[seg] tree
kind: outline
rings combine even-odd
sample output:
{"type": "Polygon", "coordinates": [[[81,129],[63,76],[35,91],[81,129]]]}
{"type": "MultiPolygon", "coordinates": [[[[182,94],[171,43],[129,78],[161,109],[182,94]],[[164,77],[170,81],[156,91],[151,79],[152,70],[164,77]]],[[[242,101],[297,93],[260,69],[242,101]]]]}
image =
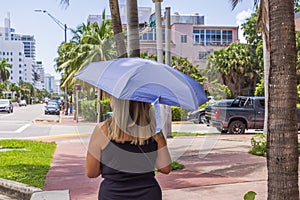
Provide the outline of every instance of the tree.
{"type": "MultiPolygon", "coordinates": [[[[114,36],[116,43],[117,49],[117,53],[118,57],[127,57],[127,52],[125,43],[124,39],[125,40],[124,36],[122,32],[122,27],[119,9],[119,5],[118,0],[109,0],[110,6],[111,15],[113,28],[114,36]]],[[[61,0],[60,3],[64,5],[69,6],[70,1],[68,0],[61,0]]]]}
{"type": "Polygon", "coordinates": [[[288,0],[284,1],[278,0],[269,0],[270,24],[270,65],[269,88],[269,102],[268,106],[269,112],[267,142],[268,189],[268,199],[289,199],[294,200],[299,199],[298,172],[298,149],[297,116],[296,103],[297,103],[296,55],[295,34],[294,11],[294,0],[288,0]]]}
{"type": "Polygon", "coordinates": [[[258,79],[260,68],[257,62],[255,52],[253,48],[246,44],[236,43],[232,43],[226,48],[221,49],[214,51],[213,55],[208,57],[207,68],[205,73],[209,82],[216,80],[220,83],[222,83],[228,87],[232,93],[233,96],[244,95],[253,95],[256,84],[258,79]]]}
{"type": "Polygon", "coordinates": [[[12,67],[12,65],[8,63],[9,62],[5,59],[2,59],[0,62],[0,82],[4,82],[8,80],[9,79],[10,73],[9,69],[13,68],[12,67]]]}
{"type": "Polygon", "coordinates": [[[124,35],[122,31],[122,27],[120,15],[119,8],[118,0],[110,0],[110,7],[112,22],[112,27],[114,34],[115,39],[117,48],[117,53],[118,57],[127,57],[127,52],[125,43],[125,39],[124,35]]]}
{"type": "Polygon", "coordinates": [[[140,53],[139,36],[139,29],[138,31],[139,26],[138,17],[137,0],[128,0],[126,1],[127,7],[127,22],[128,20],[127,29],[128,34],[127,38],[128,44],[128,49],[129,57],[140,57],[140,53]]]}
{"type": "MultiPolygon", "coordinates": [[[[294,3],[299,1],[288,0],[286,1],[278,0],[261,0],[260,9],[264,17],[261,18],[263,22],[261,26],[263,31],[263,37],[266,47],[263,52],[269,51],[269,59],[265,63],[268,67],[265,66],[265,87],[266,107],[268,111],[265,122],[266,126],[265,131],[267,134],[267,156],[268,178],[268,199],[299,199],[298,172],[298,164],[299,160],[298,155],[297,113],[296,107],[297,97],[296,85],[297,81],[296,70],[296,52],[295,35],[294,12],[294,3]]],[[[232,0],[233,5],[238,3],[238,0],[232,0]]],[[[264,53],[264,57],[267,55],[264,53]]]]}
{"type": "Polygon", "coordinates": [[[113,38],[113,34],[110,20],[105,18],[105,12],[102,13],[103,19],[101,26],[96,23],[88,23],[87,25],[83,24],[77,28],[78,29],[72,32],[76,33],[71,42],[63,43],[59,48],[58,52],[59,56],[56,60],[56,70],[62,74],[62,80],[61,87],[67,85],[70,89],[71,92],[71,86],[74,85],[75,81],[74,75],[80,71],[83,67],[92,62],[100,61],[109,60],[116,58],[115,45],[113,38]]]}

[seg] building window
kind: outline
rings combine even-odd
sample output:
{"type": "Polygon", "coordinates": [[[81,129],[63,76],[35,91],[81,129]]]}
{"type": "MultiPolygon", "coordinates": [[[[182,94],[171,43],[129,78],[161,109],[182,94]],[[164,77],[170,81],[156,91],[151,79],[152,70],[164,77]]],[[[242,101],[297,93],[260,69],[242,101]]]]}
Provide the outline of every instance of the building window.
{"type": "Polygon", "coordinates": [[[216,46],[227,45],[231,43],[232,43],[232,30],[194,30],[193,32],[193,36],[194,44],[198,44],[207,46],[211,46],[218,45],[216,46]]]}
{"type": "Polygon", "coordinates": [[[23,61],[21,60],[23,59],[19,58],[19,62],[23,61]]]}
{"type": "Polygon", "coordinates": [[[222,33],[222,40],[223,44],[228,44],[232,43],[232,30],[223,30],[222,33]]]}
{"type": "Polygon", "coordinates": [[[19,52],[20,57],[22,54],[22,52],[19,52]]]}
{"type": "Polygon", "coordinates": [[[22,72],[23,71],[19,70],[19,74],[22,74],[22,72]]]}
{"type": "MultiPolygon", "coordinates": [[[[151,30],[145,33],[141,36],[140,35],[140,40],[143,41],[156,41],[156,30],[157,29],[153,28],[151,30]]],[[[165,29],[162,29],[163,39],[163,43],[165,40],[165,29]]]]}
{"type": "Polygon", "coordinates": [[[187,35],[181,35],[181,43],[187,43],[187,35]]]}
{"type": "Polygon", "coordinates": [[[199,54],[199,60],[205,60],[210,53],[211,52],[204,51],[200,51],[199,54]]]}
{"type": "Polygon", "coordinates": [[[10,52],[11,57],[13,54],[13,52],[10,52]]]}
{"type": "Polygon", "coordinates": [[[23,65],[19,64],[19,68],[23,67],[21,66],[23,65]]]}
{"type": "Polygon", "coordinates": [[[13,60],[11,57],[10,61],[12,62],[13,60]]]}

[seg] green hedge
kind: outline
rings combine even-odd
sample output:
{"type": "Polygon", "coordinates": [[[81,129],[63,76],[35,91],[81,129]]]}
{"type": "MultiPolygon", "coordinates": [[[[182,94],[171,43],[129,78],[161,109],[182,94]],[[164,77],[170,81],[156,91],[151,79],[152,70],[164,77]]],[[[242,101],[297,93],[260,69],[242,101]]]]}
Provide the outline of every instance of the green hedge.
{"type": "Polygon", "coordinates": [[[187,114],[189,111],[188,109],[184,109],[180,107],[173,106],[171,107],[172,111],[172,121],[182,121],[187,120],[187,114]]]}
{"type": "MultiPolygon", "coordinates": [[[[96,99],[94,100],[81,101],[79,108],[79,114],[85,119],[83,120],[94,122],[97,120],[97,101],[96,99]]],[[[102,120],[104,119],[104,116],[106,113],[111,111],[110,106],[110,99],[108,98],[100,101],[101,109],[100,109],[102,120]]]]}
{"type": "MultiPolygon", "coordinates": [[[[87,121],[96,121],[97,117],[97,100],[86,100],[88,101],[84,101],[80,102],[79,110],[79,114],[87,121]]],[[[189,111],[188,109],[184,109],[179,107],[173,106],[171,106],[172,112],[172,121],[183,121],[187,119],[187,114],[189,111]]],[[[110,99],[108,98],[100,101],[101,109],[101,120],[102,122],[105,118],[105,114],[108,112],[111,112],[110,103],[110,99]]]]}

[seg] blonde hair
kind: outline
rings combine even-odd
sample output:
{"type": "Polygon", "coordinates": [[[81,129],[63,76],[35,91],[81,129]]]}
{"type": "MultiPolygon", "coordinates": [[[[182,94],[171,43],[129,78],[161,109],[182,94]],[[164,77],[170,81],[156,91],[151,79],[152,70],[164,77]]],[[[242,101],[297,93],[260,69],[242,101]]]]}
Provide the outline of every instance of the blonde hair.
{"type": "Polygon", "coordinates": [[[142,145],[147,140],[155,134],[156,124],[154,111],[150,103],[136,101],[124,100],[118,99],[114,97],[111,97],[113,108],[113,114],[111,118],[107,120],[108,126],[108,135],[110,139],[120,142],[130,141],[132,145],[133,144],[137,144],[142,145]]]}

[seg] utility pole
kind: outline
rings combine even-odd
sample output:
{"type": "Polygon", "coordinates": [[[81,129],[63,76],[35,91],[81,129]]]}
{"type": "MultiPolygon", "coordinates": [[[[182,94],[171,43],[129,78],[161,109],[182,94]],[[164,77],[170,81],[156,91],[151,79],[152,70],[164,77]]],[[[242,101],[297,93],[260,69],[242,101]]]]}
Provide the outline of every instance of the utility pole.
{"type": "MultiPolygon", "coordinates": [[[[155,6],[156,26],[156,38],[157,52],[157,56],[158,62],[163,63],[163,44],[162,29],[161,10],[161,2],[162,4],[163,0],[153,0],[154,4],[155,2],[155,6]]],[[[161,105],[161,109],[162,116],[161,116],[163,124],[163,132],[166,137],[172,137],[171,128],[170,129],[171,125],[172,122],[170,118],[170,107],[166,105],[161,105]]]]}
{"type": "Polygon", "coordinates": [[[155,6],[156,24],[156,38],[157,52],[157,56],[158,62],[163,63],[163,46],[162,29],[161,11],[161,2],[163,2],[163,0],[153,0],[154,4],[155,2],[155,6]]]}
{"type": "MultiPolygon", "coordinates": [[[[166,15],[165,37],[165,61],[167,65],[171,66],[171,49],[170,45],[171,41],[171,14],[170,7],[165,7],[166,11],[165,17],[166,15]]],[[[165,130],[167,134],[167,138],[172,138],[172,124],[171,126],[172,120],[172,111],[170,107],[171,106],[165,106],[166,117],[166,121],[165,130]]]]}

